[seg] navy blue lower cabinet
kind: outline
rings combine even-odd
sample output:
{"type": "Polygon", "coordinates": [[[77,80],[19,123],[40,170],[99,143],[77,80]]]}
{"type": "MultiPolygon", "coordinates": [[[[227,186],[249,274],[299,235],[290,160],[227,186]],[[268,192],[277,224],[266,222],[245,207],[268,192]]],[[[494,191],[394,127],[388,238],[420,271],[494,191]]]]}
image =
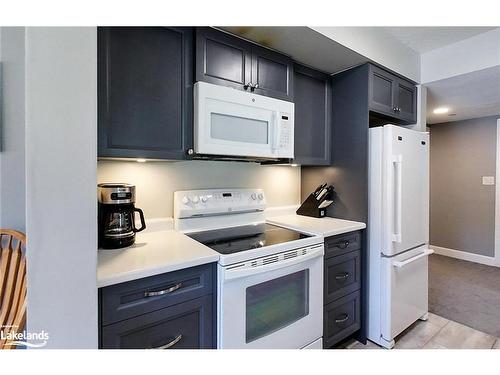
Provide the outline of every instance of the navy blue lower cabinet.
{"type": "Polygon", "coordinates": [[[160,310],[106,326],[102,330],[102,348],[107,349],[209,349],[213,347],[212,306],[212,294],[192,300],[160,310]]]}
{"type": "Polygon", "coordinates": [[[329,304],[324,307],[324,331],[323,342],[324,348],[330,348],[349,336],[359,330],[361,326],[360,305],[361,300],[359,291],[358,291],[341,298],[329,304]]]}
{"type": "Polygon", "coordinates": [[[105,349],[208,349],[216,347],[216,263],[211,263],[130,281],[105,287],[99,289],[99,347],[105,349]]]}
{"type": "Polygon", "coordinates": [[[355,231],[335,236],[325,238],[324,283],[324,315],[323,348],[331,348],[350,336],[360,332],[362,325],[362,290],[362,260],[363,256],[362,231],[355,231]]]}
{"type": "Polygon", "coordinates": [[[161,274],[101,288],[101,302],[102,324],[106,325],[161,309],[206,295],[213,293],[214,269],[212,263],[163,274],[161,274]]]}

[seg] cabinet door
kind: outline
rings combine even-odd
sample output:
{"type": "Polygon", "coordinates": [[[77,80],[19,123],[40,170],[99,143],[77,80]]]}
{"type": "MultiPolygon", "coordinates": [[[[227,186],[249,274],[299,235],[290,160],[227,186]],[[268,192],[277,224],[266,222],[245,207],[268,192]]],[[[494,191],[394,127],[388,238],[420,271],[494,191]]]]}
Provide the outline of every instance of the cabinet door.
{"type": "Polygon", "coordinates": [[[396,106],[394,102],[394,95],[397,78],[391,74],[375,66],[370,65],[370,73],[369,102],[370,110],[384,114],[393,117],[397,115],[396,106]]]}
{"type": "Polygon", "coordinates": [[[102,328],[102,348],[107,349],[188,349],[213,348],[212,303],[212,294],[192,300],[150,313],[109,325],[102,328]]]}
{"type": "Polygon", "coordinates": [[[410,82],[401,79],[397,79],[395,83],[394,101],[397,108],[397,116],[401,119],[409,123],[416,123],[417,90],[416,86],[410,82]]]}
{"type": "Polygon", "coordinates": [[[284,55],[272,51],[264,47],[253,46],[252,51],[252,74],[251,82],[255,88],[251,89],[254,93],[289,101],[293,101],[293,64],[291,59],[284,55]]]}
{"type": "Polygon", "coordinates": [[[227,86],[243,90],[250,89],[245,85],[251,81],[251,43],[217,30],[209,28],[197,28],[196,33],[196,80],[221,85],[227,86]]]}
{"type": "Polygon", "coordinates": [[[192,28],[134,27],[107,27],[98,29],[98,156],[103,157],[146,158],[165,159],[186,159],[186,150],[192,146],[192,52],[192,28]]]}
{"type": "Polygon", "coordinates": [[[332,89],[329,75],[314,70],[300,65],[294,65],[294,90],[295,118],[294,135],[295,141],[294,150],[295,156],[294,163],[305,165],[329,165],[331,158],[332,95],[332,89]]]}

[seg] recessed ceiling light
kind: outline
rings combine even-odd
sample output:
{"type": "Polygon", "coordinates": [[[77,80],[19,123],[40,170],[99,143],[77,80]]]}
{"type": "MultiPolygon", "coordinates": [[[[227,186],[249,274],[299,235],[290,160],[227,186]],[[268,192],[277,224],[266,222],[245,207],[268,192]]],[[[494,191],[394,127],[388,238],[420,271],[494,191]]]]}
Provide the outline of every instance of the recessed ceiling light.
{"type": "Polygon", "coordinates": [[[436,114],[444,114],[448,112],[449,110],[449,108],[447,107],[439,107],[435,109],[434,109],[433,113],[436,114]]]}
{"type": "Polygon", "coordinates": [[[135,160],[137,161],[135,162],[144,163],[146,162],[146,159],[140,158],[135,160]]]}
{"type": "Polygon", "coordinates": [[[289,164],[293,167],[298,167],[298,164],[289,164]]]}

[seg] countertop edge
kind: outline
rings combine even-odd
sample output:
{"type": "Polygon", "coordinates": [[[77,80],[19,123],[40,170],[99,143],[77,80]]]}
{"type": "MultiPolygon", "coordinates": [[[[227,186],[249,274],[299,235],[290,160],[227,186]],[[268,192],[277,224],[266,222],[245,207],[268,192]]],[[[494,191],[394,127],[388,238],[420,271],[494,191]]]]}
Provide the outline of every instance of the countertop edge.
{"type": "MultiPolygon", "coordinates": [[[[300,231],[307,231],[312,232],[316,234],[321,235],[326,239],[328,237],[342,234],[347,233],[358,230],[366,229],[366,223],[350,221],[343,219],[336,219],[339,220],[346,221],[350,222],[340,229],[326,230],[320,230],[316,231],[308,227],[297,225],[293,225],[282,221],[276,220],[272,217],[266,219],[267,222],[284,227],[295,230],[300,231]]],[[[323,220],[318,218],[317,220],[323,220]]],[[[337,218],[330,218],[335,219],[337,218]]]]}
{"type": "Polygon", "coordinates": [[[165,273],[167,273],[210,263],[216,263],[219,259],[219,254],[214,254],[182,262],[174,263],[170,263],[167,265],[161,265],[153,268],[149,268],[146,270],[136,270],[115,275],[105,278],[97,279],[97,288],[102,288],[126,282],[140,279],[165,273]]]}

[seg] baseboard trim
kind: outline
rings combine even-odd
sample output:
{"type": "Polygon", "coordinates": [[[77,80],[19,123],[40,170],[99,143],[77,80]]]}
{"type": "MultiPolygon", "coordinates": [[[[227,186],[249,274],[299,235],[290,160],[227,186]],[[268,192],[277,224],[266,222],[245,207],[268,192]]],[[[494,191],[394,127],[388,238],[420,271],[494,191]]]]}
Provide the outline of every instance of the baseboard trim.
{"type": "Polygon", "coordinates": [[[495,257],[491,257],[452,249],[431,245],[429,247],[434,250],[436,254],[442,255],[454,258],[473,262],[491,266],[500,266],[496,262],[495,257]]]}

